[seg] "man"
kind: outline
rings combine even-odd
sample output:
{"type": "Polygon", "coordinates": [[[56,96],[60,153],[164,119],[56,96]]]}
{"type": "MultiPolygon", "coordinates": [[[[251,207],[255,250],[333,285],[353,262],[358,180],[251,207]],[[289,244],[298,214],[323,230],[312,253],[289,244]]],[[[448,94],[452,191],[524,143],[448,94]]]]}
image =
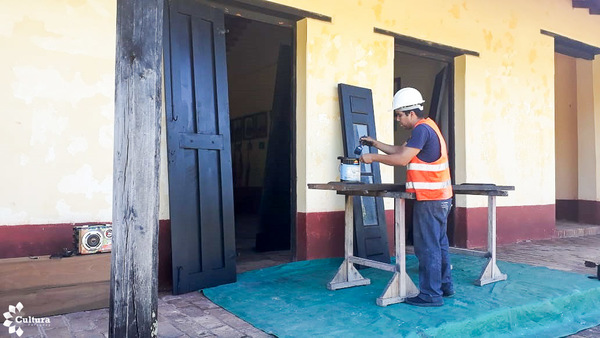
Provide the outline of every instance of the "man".
{"type": "Polygon", "coordinates": [[[401,146],[389,145],[368,137],[361,138],[361,142],[383,151],[387,155],[366,153],[360,157],[360,161],[367,163],[377,162],[394,166],[400,165],[407,166],[406,192],[415,192],[417,200],[414,205],[413,214],[413,238],[415,254],[419,262],[419,295],[406,299],[406,303],[419,306],[440,306],[444,303],[442,298],[454,295],[448,247],[447,228],[447,219],[451,206],[452,191],[446,143],[438,127],[432,119],[424,118],[423,105],[424,101],[419,91],[413,88],[408,87],[400,90],[394,95],[393,104],[395,119],[403,128],[412,130],[412,136],[401,146]]]}

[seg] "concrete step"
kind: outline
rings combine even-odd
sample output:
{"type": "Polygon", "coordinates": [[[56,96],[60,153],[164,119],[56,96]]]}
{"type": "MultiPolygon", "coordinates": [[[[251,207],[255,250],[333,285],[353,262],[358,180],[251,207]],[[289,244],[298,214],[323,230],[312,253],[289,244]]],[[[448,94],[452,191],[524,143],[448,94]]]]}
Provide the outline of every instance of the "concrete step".
{"type": "Polygon", "coordinates": [[[589,236],[596,235],[600,235],[600,225],[579,223],[569,221],[561,220],[556,220],[556,228],[554,232],[554,238],[567,238],[589,236]]]}

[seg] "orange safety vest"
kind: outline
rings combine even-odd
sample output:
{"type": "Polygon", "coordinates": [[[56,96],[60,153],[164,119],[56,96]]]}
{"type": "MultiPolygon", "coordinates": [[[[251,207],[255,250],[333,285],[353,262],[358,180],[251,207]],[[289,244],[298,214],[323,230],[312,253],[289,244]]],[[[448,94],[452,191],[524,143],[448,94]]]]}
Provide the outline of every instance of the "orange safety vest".
{"type": "Polygon", "coordinates": [[[414,156],[407,166],[407,174],[406,191],[416,193],[417,200],[421,201],[428,200],[444,200],[453,197],[446,143],[438,127],[433,120],[427,118],[419,121],[415,126],[425,123],[434,130],[439,140],[440,144],[441,155],[439,159],[431,163],[420,160],[417,156],[414,156]]]}

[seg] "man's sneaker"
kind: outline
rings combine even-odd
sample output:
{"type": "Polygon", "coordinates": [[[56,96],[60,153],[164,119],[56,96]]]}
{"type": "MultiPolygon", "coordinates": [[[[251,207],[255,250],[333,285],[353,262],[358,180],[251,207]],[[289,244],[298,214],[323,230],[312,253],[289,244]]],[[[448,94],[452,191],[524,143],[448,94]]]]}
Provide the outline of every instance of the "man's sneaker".
{"type": "Polygon", "coordinates": [[[450,297],[454,296],[455,292],[453,286],[454,285],[450,282],[448,283],[442,283],[441,288],[443,298],[444,297],[450,297]]]}
{"type": "Polygon", "coordinates": [[[428,302],[422,299],[418,296],[407,298],[406,297],[405,301],[407,304],[424,307],[438,307],[444,305],[443,301],[437,302],[428,302]]]}
{"type": "Polygon", "coordinates": [[[443,291],[443,295],[441,296],[448,298],[453,297],[455,295],[455,291],[452,289],[451,290],[447,290],[443,291]]]}

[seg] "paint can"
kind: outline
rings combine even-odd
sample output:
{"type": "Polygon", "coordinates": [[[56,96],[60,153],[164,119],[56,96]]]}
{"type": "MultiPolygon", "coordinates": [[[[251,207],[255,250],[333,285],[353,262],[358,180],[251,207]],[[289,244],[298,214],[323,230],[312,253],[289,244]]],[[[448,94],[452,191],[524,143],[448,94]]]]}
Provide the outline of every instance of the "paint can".
{"type": "Polygon", "coordinates": [[[343,157],[341,156],[337,158],[341,161],[339,168],[340,172],[340,180],[344,182],[360,182],[361,175],[360,170],[360,164],[358,158],[343,157]]]}

